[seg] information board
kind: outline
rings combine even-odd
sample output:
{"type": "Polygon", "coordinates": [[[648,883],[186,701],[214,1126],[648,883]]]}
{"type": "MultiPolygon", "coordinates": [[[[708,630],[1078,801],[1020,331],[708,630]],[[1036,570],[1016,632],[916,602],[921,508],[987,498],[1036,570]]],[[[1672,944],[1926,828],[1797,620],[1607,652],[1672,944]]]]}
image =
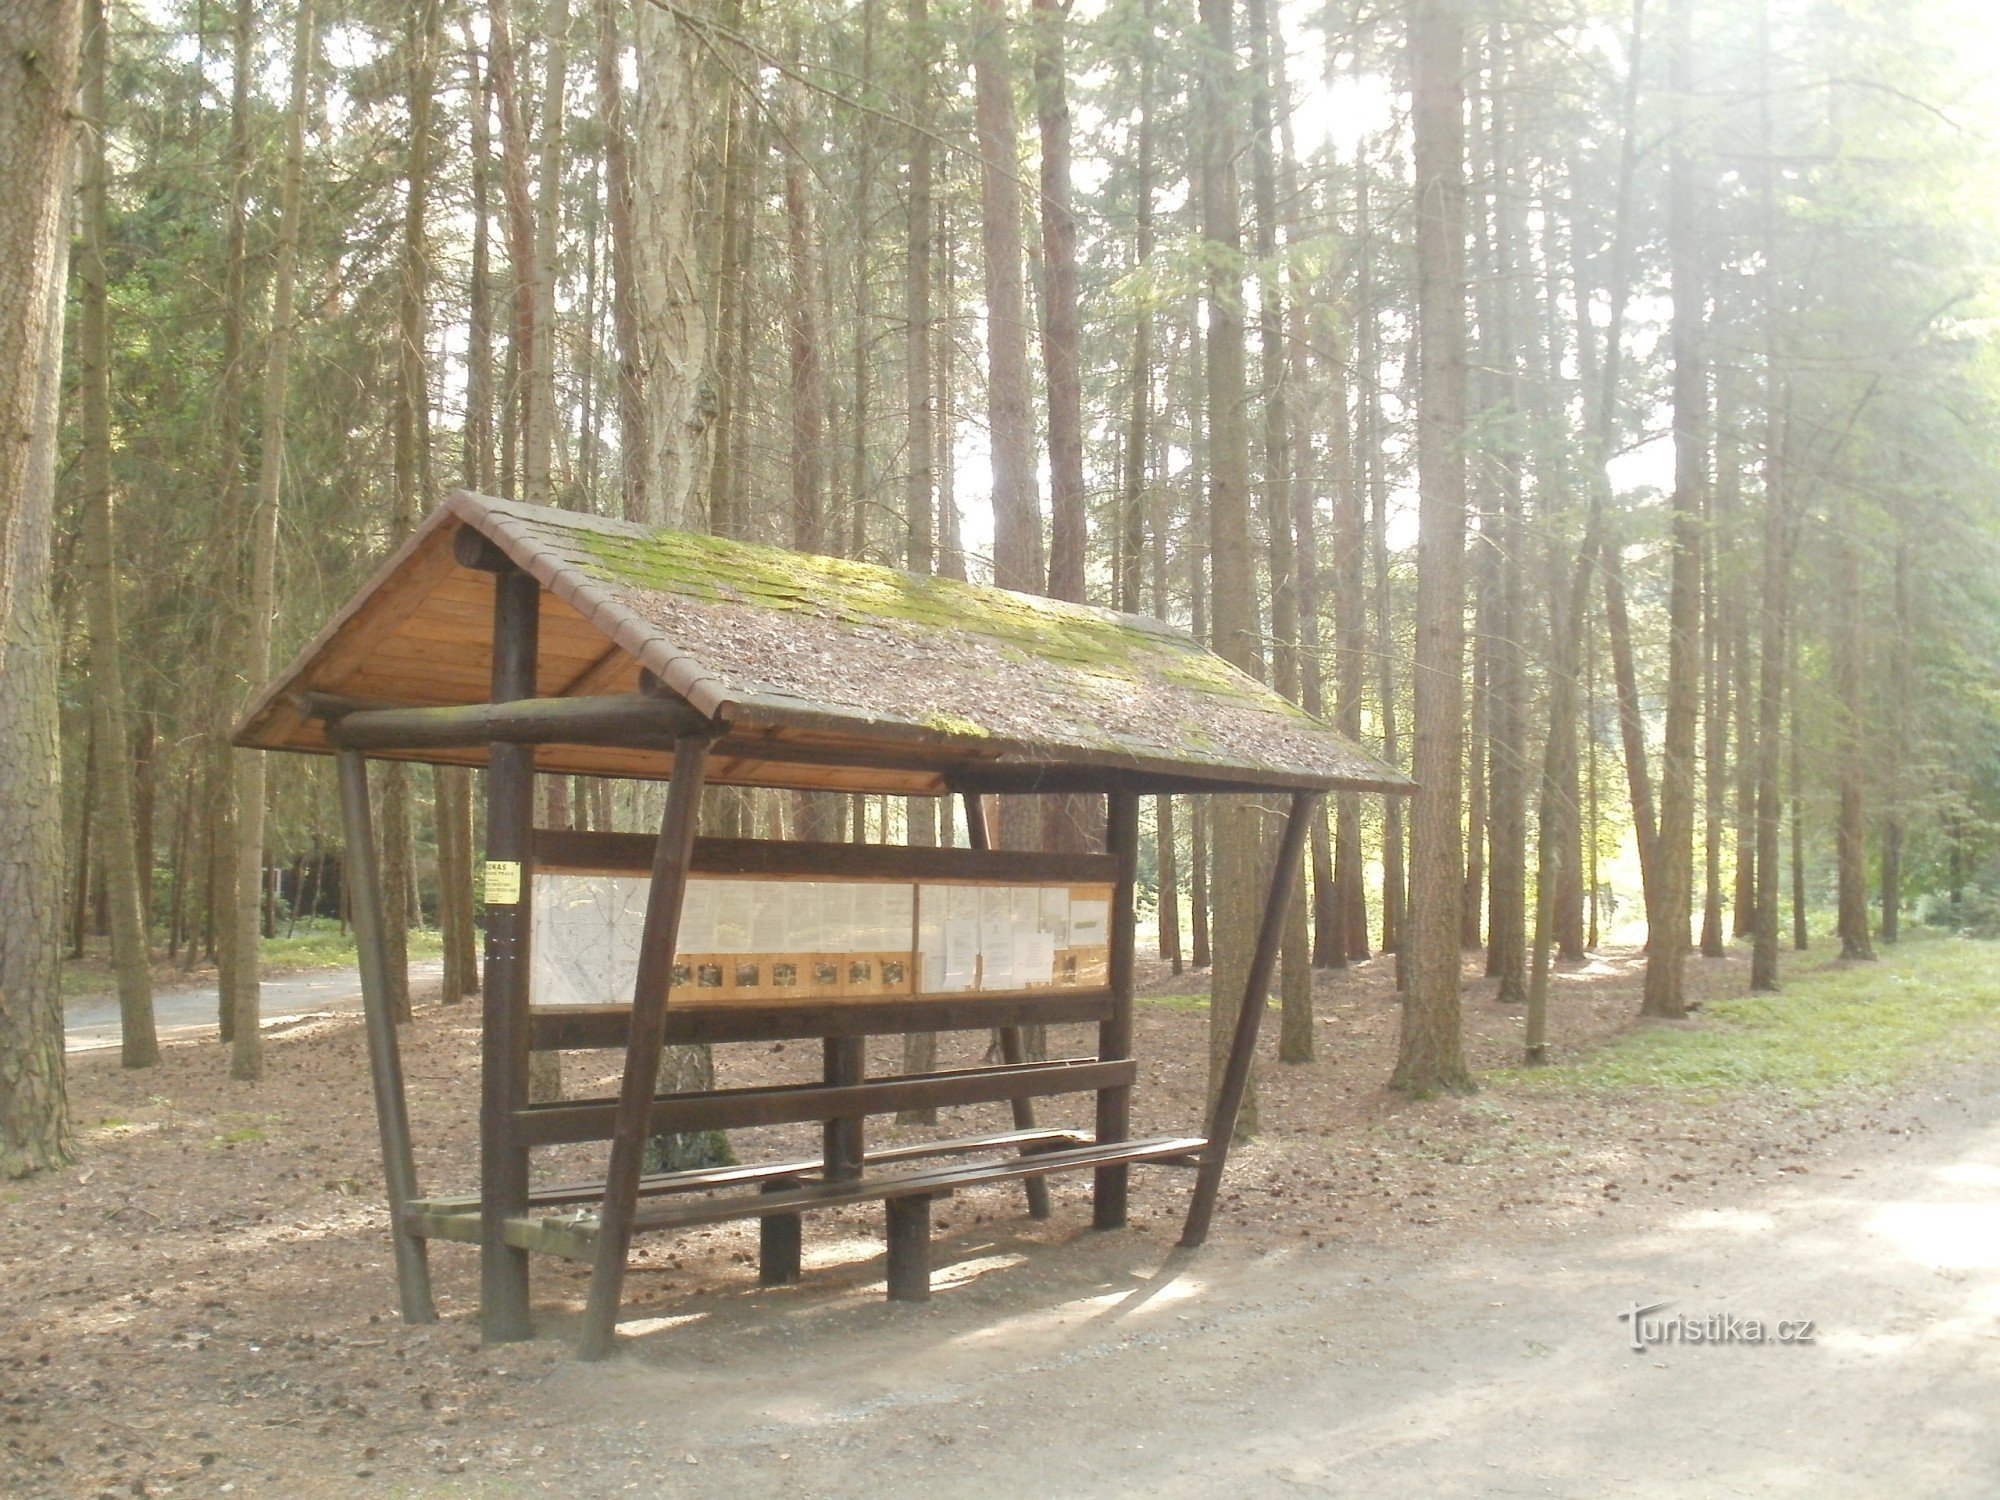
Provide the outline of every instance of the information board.
{"type": "MultiPolygon", "coordinates": [[[[967,992],[1101,986],[1108,981],[1110,886],[1105,884],[1024,886],[698,876],[690,880],[680,926],[672,983],[698,1003],[937,995],[967,992]]],[[[650,880],[638,875],[535,873],[531,880],[531,1004],[553,1008],[631,1003],[650,880]]]]}

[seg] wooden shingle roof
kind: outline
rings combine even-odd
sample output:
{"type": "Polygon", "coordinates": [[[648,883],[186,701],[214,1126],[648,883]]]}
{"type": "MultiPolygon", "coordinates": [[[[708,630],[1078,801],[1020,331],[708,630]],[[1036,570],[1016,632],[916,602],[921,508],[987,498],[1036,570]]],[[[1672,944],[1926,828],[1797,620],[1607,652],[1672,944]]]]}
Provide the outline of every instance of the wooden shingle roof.
{"type": "MultiPolygon", "coordinates": [[[[470,527],[542,583],[537,693],[552,698],[631,693],[646,689],[676,696],[725,727],[708,772],[719,783],[929,794],[951,790],[1180,789],[1409,789],[1409,781],[1175,628],[1148,618],[717,537],[656,529],[458,492],[445,502],[250,707],[234,738],[242,746],[327,752],[324,724],[304,711],[301,695],[318,692],[381,705],[433,706],[482,703],[489,697],[494,575],[458,563],[454,541],[470,527]]],[[[650,748],[544,744],[535,753],[539,770],[645,778],[669,774],[671,754],[650,748]]],[[[484,749],[412,752],[410,759],[481,765],[484,749]]]]}

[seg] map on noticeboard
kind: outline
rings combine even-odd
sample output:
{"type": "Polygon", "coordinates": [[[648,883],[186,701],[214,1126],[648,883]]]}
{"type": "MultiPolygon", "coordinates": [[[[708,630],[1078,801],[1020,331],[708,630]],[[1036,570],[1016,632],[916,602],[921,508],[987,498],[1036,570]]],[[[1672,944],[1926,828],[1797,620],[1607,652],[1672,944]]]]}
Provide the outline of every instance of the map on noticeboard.
{"type": "MultiPolygon", "coordinates": [[[[689,884],[680,923],[673,983],[701,1003],[844,997],[876,998],[1103,984],[1108,970],[1109,885],[996,886],[695,877],[689,884]]],[[[634,875],[535,873],[531,889],[530,995],[535,1006],[629,1005],[633,997],[650,879],[634,875]]]]}

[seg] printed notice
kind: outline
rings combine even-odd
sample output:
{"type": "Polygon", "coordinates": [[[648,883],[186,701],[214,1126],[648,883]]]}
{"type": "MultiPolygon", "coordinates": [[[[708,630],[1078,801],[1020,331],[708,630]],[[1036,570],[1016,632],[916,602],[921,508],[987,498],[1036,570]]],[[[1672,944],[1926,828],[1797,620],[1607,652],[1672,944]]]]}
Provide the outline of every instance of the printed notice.
{"type": "Polygon", "coordinates": [[[521,898],[522,884],[522,872],[520,862],[488,860],[485,864],[484,898],[487,904],[498,905],[518,904],[521,898]]]}

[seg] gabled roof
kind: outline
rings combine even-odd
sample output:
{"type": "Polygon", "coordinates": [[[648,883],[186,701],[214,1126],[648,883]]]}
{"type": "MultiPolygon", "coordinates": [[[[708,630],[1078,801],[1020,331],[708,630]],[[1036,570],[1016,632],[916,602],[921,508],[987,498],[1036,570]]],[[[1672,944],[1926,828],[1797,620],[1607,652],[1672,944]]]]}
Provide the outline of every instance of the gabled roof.
{"type": "MultiPolygon", "coordinates": [[[[493,575],[458,563],[453,541],[465,527],[479,532],[542,584],[537,693],[552,698],[639,692],[641,676],[727,727],[710,760],[709,778],[724,783],[931,794],[951,790],[1258,788],[1408,790],[1409,781],[1177,630],[1156,620],[865,564],[491,499],[460,490],[449,497],[253,704],[234,736],[240,746],[327,752],[323,725],[301,711],[300,694],[316,692],[392,705],[435,706],[486,702],[491,671],[493,575]]],[[[654,749],[542,745],[535,754],[541,770],[648,778],[668,774],[672,756],[654,749]]],[[[484,750],[413,752],[428,762],[483,764],[484,750]]]]}

